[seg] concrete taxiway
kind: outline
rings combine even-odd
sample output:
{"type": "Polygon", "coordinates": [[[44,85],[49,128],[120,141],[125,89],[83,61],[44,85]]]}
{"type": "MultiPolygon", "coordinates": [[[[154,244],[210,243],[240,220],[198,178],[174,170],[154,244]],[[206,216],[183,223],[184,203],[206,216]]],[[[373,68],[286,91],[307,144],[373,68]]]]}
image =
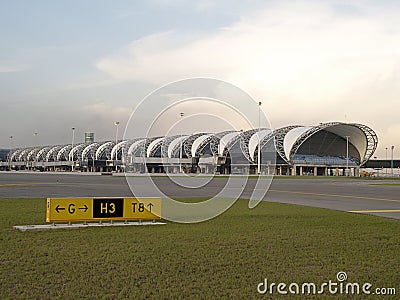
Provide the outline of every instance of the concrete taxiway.
{"type": "MultiPolygon", "coordinates": [[[[374,180],[333,178],[283,178],[275,176],[263,200],[274,202],[287,203],[345,211],[371,214],[400,220],[400,181],[394,180],[374,180]]],[[[148,176],[136,176],[128,177],[128,181],[124,176],[106,176],[77,173],[73,174],[61,173],[44,173],[0,172],[0,198],[36,198],[59,197],[128,197],[144,195],[149,196],[159,196],[160,194],[149,188],[148,176]]],[[[196,179],[180,177],[181,182],[177,184],[167,176],[156,176],[151,178],[159,190],[169,197],[177,198],[190,197],[211,197],[217,195],[228,182],[228,178],[224,176],[211,178],[203,177],[196,178],[198,181],[203,181],[204,187],[198,188],[182,187],[186,179],[189,185],[196,179]]],[[[237,178],[238,182],[241,186],[230,185],[232,189],[238,189],[242,198],[249,199],[256,185],[257,179],[250,177],[243,186],[243,178],[237,178]]],[[[268,189],[268,184],[266,184],[259,189],[268,189]]]]}

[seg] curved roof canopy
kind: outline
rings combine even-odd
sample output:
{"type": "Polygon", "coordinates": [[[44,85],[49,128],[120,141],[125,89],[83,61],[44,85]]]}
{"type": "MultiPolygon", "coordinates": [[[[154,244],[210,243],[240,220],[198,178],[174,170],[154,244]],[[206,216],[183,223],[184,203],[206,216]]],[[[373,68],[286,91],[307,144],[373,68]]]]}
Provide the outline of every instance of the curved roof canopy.
{"type": "Polygon", "coordinates": [[[91,154],[91,158],[94,159],[95,159],[95,153],[97,149],[100,145],[99,143],[95,142],[94,143],[88,144],[87,147],[84,148],[82,152],[82,156],[81,159],[84,160],[89,157],[89,154],[91,154]]]}
{"type": "Polygon", "coordinates": [[[168,152],[167,150],[168,156],[168,158],[172,158],[174,154],[176,148],[180,149],[179,148],[181,141],[183,145],[184,141],[189,137],[187,136],[179,136],[171,141],[168,146],[168,152]]]}
{"type": "Polygon", "coordinates": [[[333,134],[349,142],[358,151],[360,158],[360,165],[362,165],[372,156],[376,149],[378,140],[374,131],[367,126],[355,123],[347,123],[334,122],[330,123],[321,123],[320,125],[313,127],[299,127],[291,129],[284,137],[284,151],[286,158],[290,161],[304,143],[317,133],[324,130],[333,134]]]}
{"type": "Polygon", "coordinates": [[[261,141],[273,131],[270,129],[263,129],[265,130],[258,131],[252,135],[249,141],[249,145],[248,145],[250,157],[254,162],[254,160],[255,151],[258,147],[259,142],[261,145],[261,141]]]}
{"type": "Polygon", "coordinates": [[[211,134],[206,134],[199,136],[193,143],[191,149],[191,153],[192,157],[196,156],[196,154],[198,151],[201,144],[207,139],[213,135],[211,134]]]}
{"type": "Polygon", "coordinates": [[[123,149],[125,145],[129,142],[128,140],[124,140],[118,143],[112,148],[111,153],[111,158],[112,160],[116,158],[117,155],[118,157],[118,152],[123,149]]]}
{"type": "Polygon", "coordinates": [[[290,159],[290,153],[293,146],[300,137],[314,127],[298,127],[292,129],[288,132],[286,134],[284,138],[284,152],[285,156],[289,161],[290,159]]]}
{"type": "Polygon", "coordinates": [[[165,138],[166,137],[161,137],[152,141],[147,148],[147,157],[150,157],[154,155],[155,150],[159,147],[161,147],[162,143],[165,138]]]}
{"type": "Polygon", "coordinates": [[[144,144],[146,140],[145,138],[137,140],[135,142],[131,144],[127,152],[128,155],[131,155],[136,152],[137,148],[138,148],[144,144]]]}
{"type": "Polygon", "coordinates": [[[234,145],[240,145],[239,150],[249,161],[254,163],[257,155],[258,144],[261,143],[261,148],[273,139],[277,154],[289,165],[293,165],[296,161],[293,157],[303,155],[310,155],[328,157],[332,155],[343,159],[343,153],[346,153],[346,146],[348,141],[350,150],[349,155],[353,157],[357,164],[362,165],[370,159],[376,149],[378,141],[376,133],[370,127],[356,123],[350,123],[333,122],[329,123],[322,123],[316,126],[301,126],[297,125],[284,127],[273,130],[265,128],[259,129],[252,129],[245,131],[227,131],[214,134],[210,133],[198,133],[189,135],[161,137],[141,138],[120,141],[117,145],[114,141],[96,142],[85,144],[77,144],[72,148],[71,144],[50,146],[31,147],[15,149],[10,157],[11,161],[62,161],[81,158],[83,161],[89,158],[102,159],[120,159],[123,151],[123,155],[152,157],[161,153],[162,157],[175,158],[179,153],[180,146],[182,143],[185,158],[200,156],[203,151],[207,151],[207,155],[228,155],[234,145]]]}
{"type": "Polygon", "coordinates": [[[224,155],[224,152],[227,147],[229,147],[230,143],[237,137],[242,133],[240,132],[231,132],[221,137],[218,149],[218,154],[220,155],[224,155]]]}
{"type": "Polygon", "coordinates": [[[111,157],[111,153],[112,149],[115,145],[115,142],[111,141],[106,141],[108,142],[104,142],[97,148],[95,156],[95,159],[99,160],[104,153],[109,160],[111,157]]]}

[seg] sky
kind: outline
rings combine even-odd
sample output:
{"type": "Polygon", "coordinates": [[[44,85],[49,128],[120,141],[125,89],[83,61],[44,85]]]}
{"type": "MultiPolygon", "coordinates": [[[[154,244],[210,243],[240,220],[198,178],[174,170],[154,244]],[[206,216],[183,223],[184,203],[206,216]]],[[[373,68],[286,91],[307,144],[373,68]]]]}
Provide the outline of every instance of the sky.
{"type": "Polygon", "coordinates": [[[76,142],[82,142],[84,131],[95,132],[97,140],[111,140],[115,138],[115,121],[120,121],[120,136],[134,109],[144,97],[156,89],[171,82],[192,77],[209,77],[229,82],[248,93],[256,102],[261,101],[263,111],[267,116],[273,128],[296,124],[311,125],[334,121],[362,123],[371,127],[378,134],[379,144],[375,156],[385,159],[387,147],[395,146],[395,157],[400,158],[400,1],[329,0],[325,1],[250,1],[190,1],[171,0],[123,1],[87,0],[83,1],[21,0],[10,1],[0,0],[0,148],[71,143],[71,128],[75,127],[76,142]]]}

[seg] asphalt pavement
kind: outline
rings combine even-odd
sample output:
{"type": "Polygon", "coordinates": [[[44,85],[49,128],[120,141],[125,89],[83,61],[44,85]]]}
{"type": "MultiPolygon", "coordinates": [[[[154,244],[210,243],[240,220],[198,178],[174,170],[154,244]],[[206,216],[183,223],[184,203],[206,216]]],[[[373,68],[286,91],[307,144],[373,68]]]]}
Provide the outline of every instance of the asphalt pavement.
{"type": "MultiPolygon", "coordinates": [[[[400,219],[400,180],[380,180],[348,179],[334,177],[330,178],[282,178],[276,175],[273,179],[268,191],[263,199],[265,201],[287,203],[345,211],[371,214],[389,218],[400,219]]],[[[151,196],[161,195],[149,187],[149,178],[145,176],[132,176],[127,179],[123,176],[112,176],[108,175],[75,173],[5,172],[0,172],[0,198],[36,198],[59,197],[114,197],[151,196]]],[[[194,197],[212,197],[218,194],[228,183],[228,178],[223,176],[211,178],[201,177],[196,179],[181,177],[171,178],[164,176],[156,176],[151,178],[159,190],[166,195],[173,198],[194,197]],[[204,187],[198,188],[181,187],[186,179],[189,184],[197,180],[204,187]],[[179,185],[173,181],[181,181],[179,185]]],[[[239,191],[242,199],[249,199],[256,186],[257,178],[250,178],[243,184],[243,178],[238,178],[236,187],[235,182],[229,186],[239,191]]],[[[262,186],[257,188],[267,190],[269,185],[264,182],[262,186]]]]}

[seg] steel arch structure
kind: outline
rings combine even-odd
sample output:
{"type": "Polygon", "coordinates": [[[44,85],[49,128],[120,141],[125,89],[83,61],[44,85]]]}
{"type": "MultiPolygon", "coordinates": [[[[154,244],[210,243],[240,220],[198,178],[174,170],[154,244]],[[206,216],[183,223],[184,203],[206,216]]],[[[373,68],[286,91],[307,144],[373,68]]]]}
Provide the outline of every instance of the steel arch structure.
{"type": "MultiPolygon", "coordinates": [[[[192,147],[195,140],[200,137],[204,135],[208,135],[208,133],[198,133],[188,136],[188,137],[183,144],[184,151],[186,155],[188,158],[192,158],[192,147]]],[[[179,146],[178,147],[179,149],[179,146]]]]}
{"type": "Polygon", "coordinates": [[[211,145],[213,145],[218,144],[220,139],[219,139],[218,135],[214,134],[209,134],[205,136],[204,137],[200,144],[196,145],[196,147],[194,148],[192,148],[192,156],[195,156],[195,157],[200,156],[200,153],[202,153],[206,146],[210,144],[210,149],[213,155],[217,155],[218,153],[218,149],[215,149],[215,147],[211,147],[211,145]]]}
{"type": "Polygon", "coordinates": [[[214,134],[214,138],[210,140],[210,148],[213,154],[215,155],[219,155],[219,147],[221,143],[221,139],[226,136],[230,134],[235,133],[235,131],[225,131],[220,133],[214,134]]]}
{"type": "Polygon", "coordinates": [[[224,146],[220,155],[225,156],[227,156],[232,147],[237,143],[240,142],[241,138],[242,138],[241,136],[243,132],[236,132],[237,134],[232,137],[224,146]]]}
{"type": "MultiPolygon", "coordinates": [[[[239,158],[241,162],[249,162],[253,173],[258,157],[258,142],[263,152],[274,151],[281,159],[272,163],[293,170],[298,167],[302,168],[314,165],[316,168],[337,166],[343,169],[346,161],[343,157],[347,140],[351,147],[351,162],[353,168],[363,166],[373,155],[377,148],[378,138],[375,132],[368,126],[357,123],[330,122],[312,126],[291,125],[273,130],[266,128],[259,128],[242,131],[235,131],[231,130],[214,133],[201,132],[189,135],[158,136],[145,138],[141,137],[119,141],[116,145],[115,141],[95,142],[86,144],[80,143],[73,146],[70,144],[20,148],[11,150],[6,159],[19,168],[30,168],[47,166],[52,170],[61,165],[65,170],[70,165],[70,161],[81,162],[77,166],[87,171],[87,160],[97,160],[98,170],[102,170],[102,166],[110,167],[111,165],[118,166],[117,171],[133,163],[131,170],[136,168],[135,164],[140,162],[150,164],[150,168],[163,172],[161,158],[172,158],[166,162],[175,165],[180,161],[180,149],[182,149],[182,159],[186,166],[193,165],[186,170],[195,170],[202,158],[204,164],[208,163],[221,156],[239,158]]],[[[232,160],[228,158],[225,169],[232,160]]]]}
{"type": "Polygon", "coordinates": [[[175,135],[174,136],[166,137],[164,139],[161,146],[161,157],[166,158],[170,157],[169,156],[168,152],[171,145],[174,141],[180,138],[186,137],[187,136],[175,135]]]}
{"type": "Polygon", "coordinates": [[[19,156],[24,149],[16,149],[11,155],[11,156],[10,160],[13,161],[19,161],[19,156]]]}
{"type": "Polygon", "coordinates": [[[72,145],[65,145],[59,150],[56,157],[57,161],[65,161],[69,160],[68,155],[72,148],[72,145]]]}
{"type": "Polygon", "coordinates": [[[182,145],[182,156],[183,158],[186,154],[185,148],[184,148],[186,143],[190,136],[179,136],[170,143],[168,147],[167,152],[169,158],[178,158],[180,154],[180,153],[181,143],[182,145]]]}
{"type": "Polygon", "coordinates": [[[114,146],[115,146],[115,142],[111,141],[107,141],[105,142],[104,142],[98,147],[96,151],[95,158],[96,160],[100,160],[104,155],[105,157],[105,159],[110,160],[111,158],[111,152],[114,146]]]}
{"type": "Polygon", "coordinates": [[[48,152],[52,147],[50,146],[46,146],[48,147],[43,147],[43,148],[39,150],[36,156],[36,161],[45,161],[46,157],[46,156],[48,152]]]}
{"type": "Polygon", "coordinates": [[[72,160],[77,161],[75,160],[80,160],[82,153],[82,152],[87,145],[83,143],[82,143],[75,146],[70,151],[68,155],[68,160],[72,160]]]}
{"type": "Polygon", "coordinates": [[[157,139],[156,139],[151,142],[146,150],[147,157],[155,157],[159,149],[161,154],[161,148],[165,139],[165,137],[161,137],[157,139]]]}
{"type": "Polygon", "coordinates": [[[122,141],[121,141],[114,146],[111,152],[111,159],[114,160],[118,159],[118,155],[120,158],[122,158],[125,147],[130,141],[128,140],[124,140],[122,141]],[[121,151],[121,155],[119,156],[119,154],[121,151]]]}
{"type": "Polygon", "coordinates": [[[300,127],[302,127],[299,125],[290,125],[292,126],[288,126],[277,129],[275,135],[275,144],[277,153],[286,163],[290,165],[290,161],[289,158],[287,158],[285,154],[284,141],[286,134],[293,129],[300,127]]]}
{"type": "Polygon", "coordinates": [[[45,159],[46,162],[53,161],[55,161],[57,158],[57,154],[61,149],[64,146],[62,145],[58,145],[51,147],[47,153],[45,159]]]}
{"type": "Polygon", "coordinates": [[[27,149],[23,149],[20,153],[18,157],[18,161],[20,162],[27,161],[27,155],[31,152],[33,148],[25,148],[27,149]]]}
{"type": "Polygon", "coordinates": [[[100,145],[99,143],[95,142],[90,144],[89,144],[84,148],[82,152],[81,159],[83,161],[88,160],[89,156],[88,156],[91,152],[92,154],[92,159],[95,159],[95,154],[97,150],[97,149],[100,145]]]}
{"type": "Polygon", "coordinates": [[[143,151],[141,151],[143,148],[145,144],[146,140],[145,138],[139,138],[141,139],[133,140],[132,144],[131,142],[130,144],[127,153],[128,156],[133,157],[143,157],[143,151]],[[138,155],[134,155],[139,152],[140,154],[138,155]]]}
{"type": "MultiPolygon", "coordinates": [[[[275,142],[275,137],[277,133],[278,132],[273,130],[265,136],[260,140],[260,149],[264,149],[262,148],[267,145],[267,143],[271,141],[275,142]]],[[[258,157],[258,145],[257,145],[254,151],[253,156],[254,157],[253,162],[254,163],[257,161],[258,157]]],[[[275,149],[276,149],[275,143],[274,145],[275,149]]]]}
{"type": "Polygon", "coordinates": [[[319,131],[332,128],[336,126],[348,127],[350,128],[352,127],[357,128],[363,132],[365,136],[366,140],[366,145],[365,152],[362,156],[361,149],[357,149],[359,152],[361,157],[360,166],[366,163],[371,156],[372,156],[375,151],[377,147],[378,139],[376,133],[372,129],[367,126],[355,123],[330,122],[331,123],[323,123],[317,126],[312,127],[301,135],[296,141],[293,145],[290,150],[289,161],[295,155],[303,143],[313,135],[319,131]]]}
{"type": "Polygon", "coordinates": [[[240,136],[240,147],[243,154],[247,160],[251,163],[252,161],[249,151],[249,143],[250,139],[254,134],[258,132],[258,129],[249,129],[251,130],[244,131],[240,136]]]}
{"type": "Polygon", "coordinates": [[[362,166],[372,157],[377,148],[378,142],[378,137],[376,133],[369,127],[365,125],[356,123],[353,123],[354,126],[356,126],[363,131],[367,139],[367,147],[366,152],[363,159],[360,164],[362,166]]]}
{"type": "Polygon", "coordinates": [[[36,148],[31,149],[27,155],[26,160],[29,161],[34,161],[36,160],[36,156],[38,152],[38,148],[34,147],[36,148]]]}

